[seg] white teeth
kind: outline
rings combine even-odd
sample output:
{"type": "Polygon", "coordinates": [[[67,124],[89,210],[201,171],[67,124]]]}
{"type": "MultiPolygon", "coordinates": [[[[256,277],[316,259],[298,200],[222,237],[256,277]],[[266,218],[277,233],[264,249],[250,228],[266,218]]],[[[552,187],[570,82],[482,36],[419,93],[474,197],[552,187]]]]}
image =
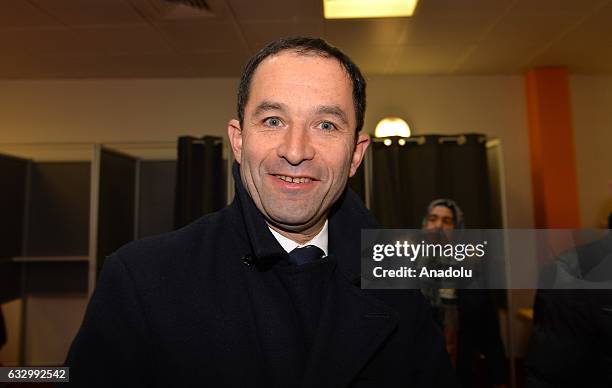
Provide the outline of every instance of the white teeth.
{"type": "Polygon", "coordinates": [[[300,177],[296,177],[294,178],[286,176],[281,175],[277,175],[278,178],[285,181],[293,183],[307,183],[311,182],[311,179],[310,178],[300,177]]]}

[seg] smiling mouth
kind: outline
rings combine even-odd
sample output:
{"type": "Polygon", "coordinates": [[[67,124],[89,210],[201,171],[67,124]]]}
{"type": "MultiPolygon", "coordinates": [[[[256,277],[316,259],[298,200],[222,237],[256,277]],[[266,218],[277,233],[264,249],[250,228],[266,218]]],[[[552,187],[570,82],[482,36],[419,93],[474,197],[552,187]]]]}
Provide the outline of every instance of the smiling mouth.
{"type": "Polygon", "coordinates": [[[306,177],[293,177],[281,175],[274,175],[278,178],[284,181],[291,183],[309,183],[314,180],[313,179],[306,177]]]}

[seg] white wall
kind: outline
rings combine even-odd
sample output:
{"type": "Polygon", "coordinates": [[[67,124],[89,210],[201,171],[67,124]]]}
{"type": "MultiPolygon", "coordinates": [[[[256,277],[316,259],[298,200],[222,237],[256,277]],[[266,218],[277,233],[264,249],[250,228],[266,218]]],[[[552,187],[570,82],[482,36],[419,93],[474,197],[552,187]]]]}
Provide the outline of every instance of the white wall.
{"type": "MultiPolygon", "coordinates": [[[[235,97],[238,79],[154,79],[148,80],[64,80],[42,81],[0,81],[0,143],[39,142],[112,142],[135,141],[168,141],[184,134],[213,134],[224,135],[227,121],[235,115],[235,97]]],[[[479,132],[501,139],[505,152],[509,223],[510,227],[529,227],[533,225],[524,94],[521,76],[453,77],[414,76],[410,77],[370,77],[365,128],[372,131],[380,117],[398,115],[406,118],[413,127],[415,133],[446,133],[479,132]]]]}
{"type": "Polygon", "coordinates": [[[57,296],[53,297],[33,296],[28,298],[28,314],[26,332],[25,360],[27,365],[61,365],[65,361],[68,350],[82,322],[88,301],[86,297],[76,296],[57,296]]]}
{"type": "Polygon", "coordinates": [[[173,140],[182,134],[224,133],[228,119],[234,115],[237,79],[169,79],[165,80],[70,80],[36,81],[0,81],[0,143],[27,142],[103,142],[126,141],[162,141],[173,140]]]}
{"type": "Polygon", "coordinates": [[[576,164],[578,180],[578,190],[581,215],[581,223],[583,228],[595,228],[606,227],[608,214],[612,211],[612,77],[590,76],[572,76],[571,81],[571,93],[576,153],[576,164]]]}

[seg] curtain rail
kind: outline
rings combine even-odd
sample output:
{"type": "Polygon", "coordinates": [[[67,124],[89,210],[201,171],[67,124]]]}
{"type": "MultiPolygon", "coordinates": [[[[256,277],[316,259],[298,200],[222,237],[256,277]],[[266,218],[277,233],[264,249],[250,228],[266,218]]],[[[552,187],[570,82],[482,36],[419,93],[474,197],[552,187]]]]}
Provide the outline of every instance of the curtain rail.
{"type": "MultiPolygon", "coordinates": [[[[379,138],[373,138],[372,141],[376,143],[384,142],[389,139],[394,142],[394,139],[402,140],[406,143],[399,145],[403,145],[407,143],[416,143],[417,145],[421,145],[426,144],[427,141],[425,136],[418,136],[406,138],[394,136],[393,137],[379,138]]],[[[438,138],[438,143],[443,144],[449,142],[455,142],[459,145],[467,144],[467,139],[466,135],[458,135],[456,136],[442,136],[438,138]]],[[[487,140],[486,136],[479,136],[476,140],[480,143],[485,143],[487,140]]]]}
{"type": "Polygon", "coordinates": [[[407,143],[415,143],[419,145],[422,145],[426,143],[426,139],[425,136],[418,136],[416,137],[412,137],[406,138],[400,137],[380,138],[373,138],[372,141],[377,143],[382,142],[383,142],[388,139],[399,138],[397,139],[403,140],[407,143]]]}

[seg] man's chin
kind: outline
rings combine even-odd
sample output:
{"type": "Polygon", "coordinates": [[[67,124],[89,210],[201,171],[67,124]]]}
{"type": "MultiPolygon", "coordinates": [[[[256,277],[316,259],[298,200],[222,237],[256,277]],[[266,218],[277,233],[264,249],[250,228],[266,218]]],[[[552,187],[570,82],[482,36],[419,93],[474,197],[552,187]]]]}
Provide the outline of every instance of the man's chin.
{"type": "Polygon", "coordinates": [[[277,214],[269,216],[269,222],[274,226],[281,229],[291,232],[298,233],[306,230],[310,228],[316,224],[317,220],[313,217],[302,216],[288,215],[275,215],[277,214]]]}

